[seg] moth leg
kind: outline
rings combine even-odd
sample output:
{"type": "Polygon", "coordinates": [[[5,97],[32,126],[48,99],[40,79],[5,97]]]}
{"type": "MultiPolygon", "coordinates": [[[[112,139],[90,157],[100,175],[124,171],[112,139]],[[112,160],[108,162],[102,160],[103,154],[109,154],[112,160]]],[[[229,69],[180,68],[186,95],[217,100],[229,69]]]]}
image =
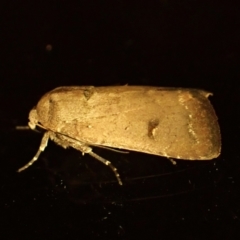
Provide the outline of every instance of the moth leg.
{"type": "Polygon", "coordinates": [[[20,172],[31,166],[38,158],[41,153],[42,152],[44,151],[47,145],[50,134],[50,132],[48,131],[46,132],[45,132],[41,141],[40,147],[39,148],[37,152],[33,158],[32,160],[22,167],[23,168],[18,169],[18,172],[20,172]]]}
{"type": "Polygon", "coordinates": [[[122,185],[122,183],[119,173],[117,172],[117,168],[114,167],[111,162],[103,158],[95,153],[91,151],[87,153],[99,161],[105,164],[105,165],[110,167],[114,173],[118,181],[119,185],[122,185]]]}
{"type": "Polygon", "coordinates": [[[120,185],[122,185],[122,182],[119,174],[117,170],[112,164],[111,162],[105,159],[93,152],[92,153],[92,148],[87,145],[82,144],[80,145],[74,145],[76,144],[72,145],[71,146],[78,150],[80,150],[83,154],[84,155],[86,153],[90,155],[107,166],[111,168],[115,175],[115,177],[116,177],[119,184],[120,185]]]}

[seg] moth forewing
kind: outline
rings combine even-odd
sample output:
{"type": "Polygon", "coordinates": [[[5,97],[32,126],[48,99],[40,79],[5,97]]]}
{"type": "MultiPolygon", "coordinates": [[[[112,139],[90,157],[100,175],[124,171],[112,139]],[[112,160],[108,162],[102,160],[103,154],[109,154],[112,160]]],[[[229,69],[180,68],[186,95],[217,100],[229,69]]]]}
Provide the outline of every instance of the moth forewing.
{"type": "MultiPolygon", "coordinates": [[[[93,155],[90,145],[96,145],[137,151],[162,156],[180,159],[191,160],[209,160],[215,158],[220,154],[221,144],[220,130],[214,110],[208,99],[209,93],[201,90],[193,89],[168,88],[135,86],[121,86],[119,87],[59,87],[44,95],[37,104],[36,108],[31,111],[29,117],[30,122],[29,126],[33,128],[38,122],[53,133],[48,136],[58,144],[66,148],[70,146],[84,153],[90,153],[93,155]]],[[[109,161],[104,159],[104,163],[112,168],[118,179],[118,174],[116,170],[109,161]]],[[[100,161],[103,159],[98,155],[100,161]]]]}

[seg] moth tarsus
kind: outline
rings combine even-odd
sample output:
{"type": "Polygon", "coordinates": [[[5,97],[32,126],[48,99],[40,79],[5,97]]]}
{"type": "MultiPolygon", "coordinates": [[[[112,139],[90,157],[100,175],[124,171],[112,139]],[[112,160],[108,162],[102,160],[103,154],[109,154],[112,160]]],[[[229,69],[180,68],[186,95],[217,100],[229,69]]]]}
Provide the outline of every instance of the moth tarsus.
{"type": "Polygon", "coordinates": [[[89,152],[89,156],[90,155],[99,161],[105,164],[105,165],[110,167],[114,173],[116,178],[117,178],[117,180],[119,184],[119,185],[123,185],[122,181],[121,180],[120,176],[117,170],[118,169],[114,167],[111,162],[105,159],[93,152],[89,152]]]}

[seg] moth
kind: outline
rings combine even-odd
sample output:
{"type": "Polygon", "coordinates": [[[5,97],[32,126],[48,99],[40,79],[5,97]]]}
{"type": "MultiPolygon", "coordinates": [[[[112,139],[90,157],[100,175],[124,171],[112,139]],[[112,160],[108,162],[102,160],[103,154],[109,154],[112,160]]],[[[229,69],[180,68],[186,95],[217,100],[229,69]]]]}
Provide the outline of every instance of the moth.
{"type": "Polygon", "coordinates": [[[72,147],[78,150],[83,154],[88,153],[89,154],[112,169],[120,185],[122,182],[116,168],[112,164],[111,162],[103,158],[92,151],[92,147],[96,146],[136,151],[171,158],[186,160],[210,160],[219,156],[221,149],[221,141],[220,130],[216,115],[208,97],[212,94],[203,90],[191,89],[157,87],[143,86],[116,86],[104,87],[82,86],[70,86],[66,87],[59,87],[45,94],[34,108],[30,111],[29,118],[29,127],[34,130],[37,126],[46,130],[44,134],[38,151],[31,161],[17,171],[19,172],[27,168],[37,160],[40,154],[46,148],[49,138],[64,148],[72,147]]]}

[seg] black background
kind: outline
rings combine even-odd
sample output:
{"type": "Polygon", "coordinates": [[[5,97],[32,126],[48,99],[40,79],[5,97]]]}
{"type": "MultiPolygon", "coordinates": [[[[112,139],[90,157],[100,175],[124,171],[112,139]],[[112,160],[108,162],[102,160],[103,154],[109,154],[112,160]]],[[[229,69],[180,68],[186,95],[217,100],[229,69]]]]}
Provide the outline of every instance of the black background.
{"type": "Polygon", "coordinates": [[[0,172],[0,234],[2,239],[85,239],[90,238],[123,239],[237,239],[240,235],[240,165],[239,69],[239,8],[227,1],[141,1],[89,1],[9,1],[1,6],[0,47],[0,92],[1,136],[0,155],[1,165],[0,172]],[[122,154],[101,149],[93,149],[96,153],[112,161],[120,173],[124,183],[122,187],[118,185],[111,170],[89,156],[82,156],[80,152],[72,149],[65,150],[51,142],[39,159],[32,167],[21,173],[15,171],[31,159],[38,149],[42,134],[31,131],[19,131],[14,127],[27,124],[29,111],[37,102],[44,93],[58,86],[71,85],[87,85],[102,86],[123,84],[199,88],[215,93],[210,99],[218,115],[222,136],[222,152],[219,158],[212,161],[197,162],[179,161],[175,167],[165,158],[134,152],[122,154]]]}

